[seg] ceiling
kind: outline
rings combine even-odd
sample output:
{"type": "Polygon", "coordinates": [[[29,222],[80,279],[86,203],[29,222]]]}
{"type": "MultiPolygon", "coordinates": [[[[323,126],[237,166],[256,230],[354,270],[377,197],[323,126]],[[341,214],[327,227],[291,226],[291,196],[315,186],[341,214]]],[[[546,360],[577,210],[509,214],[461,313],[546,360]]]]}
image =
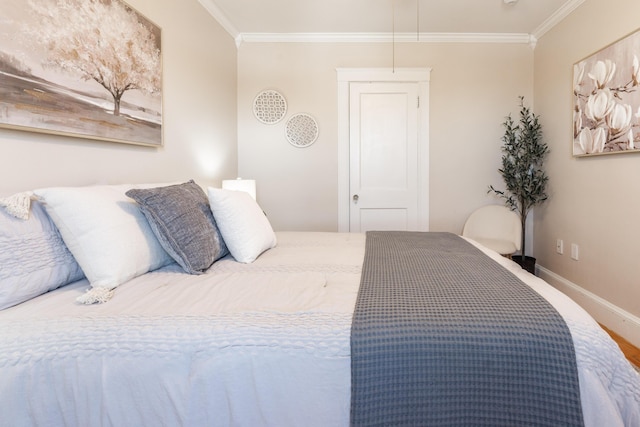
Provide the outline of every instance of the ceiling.
{"type": "Polygon", "coordinates": [[[302,39],[317,38],[339,40],[351,40],[355,38],[388,38],[392,33],[396,36],[417,39],[418,30],[422,40],[445,37],[480,36],[528,38],[537,39],[586,0],[521,0],[508,4],[503,0],[198,0],[237,41],[258,41],[262,39],[302,39]]]}

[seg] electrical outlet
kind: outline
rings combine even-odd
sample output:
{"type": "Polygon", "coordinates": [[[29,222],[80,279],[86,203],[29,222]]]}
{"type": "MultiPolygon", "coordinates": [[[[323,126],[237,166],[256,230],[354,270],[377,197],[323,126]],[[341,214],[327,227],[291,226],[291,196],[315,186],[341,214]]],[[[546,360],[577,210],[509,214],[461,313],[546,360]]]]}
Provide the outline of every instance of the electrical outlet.
{"type": "Polygon", "coordinates": [[[557,239],[556,246],[556,251],[557,253],[562,255],[563,253],[563,240],[561,239],[557,239]]]}
{"type": "Polygon", "coordinates": [[[573,243],[571,245],[571,258],[574,260],[578,261],[579,259],[579,247],[577,244],[573,243]]]}

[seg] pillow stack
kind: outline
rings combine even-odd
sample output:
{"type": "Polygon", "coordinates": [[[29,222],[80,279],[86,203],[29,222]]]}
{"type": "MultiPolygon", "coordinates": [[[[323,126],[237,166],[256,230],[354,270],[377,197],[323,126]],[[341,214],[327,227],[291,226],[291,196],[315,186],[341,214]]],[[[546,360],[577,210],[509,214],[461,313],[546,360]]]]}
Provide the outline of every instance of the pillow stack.
{"type": "Polygon", "coordinates": [[[0,254],[0,309],[14,305],[61,286],[86,277],[92,288],[77,301],[84,303],[104,302],[110,299],[116,287],[136,277],[176,261],[188,274],[203,274],[219,259],[229,254],[238,262],[251,263],[265,251],[276,246],[276,237],[267,218],[253,198],[246,192],[208,188],[208,195],[192,180],[181,184],[112,185],[81,187],[63,187],[39,189],[32,192],[38,201],[33,203],[30,219],[25,222],[0,211],[0,239],[5,249],[0,254]]]}

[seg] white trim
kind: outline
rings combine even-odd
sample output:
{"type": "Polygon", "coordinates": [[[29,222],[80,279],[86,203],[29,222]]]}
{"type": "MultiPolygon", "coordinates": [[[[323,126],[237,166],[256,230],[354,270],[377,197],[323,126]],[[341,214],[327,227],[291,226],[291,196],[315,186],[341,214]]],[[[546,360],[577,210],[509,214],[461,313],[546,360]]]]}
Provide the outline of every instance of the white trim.
{"type": "Polygon", "coordinates": [[[231,22],[227,16],[217,5],[213,0],[198,0],[199,2],[216,20],[234,39],[238,48],[242,40],[241,34],[231,22]]]}
{"type": "Polygon", "coordinates": [[[329,43],[340,42],[344,43],[399,42],[434,43],[503,43],[528,44],[533,48],[541,37],[570,14],[586,0],[569,0],[565,3],[530,34],[524,33],[421,33],[374,33],[241,33],[217,5],[214,0],[197,0],[234,39],[238,48],[242,42],[265,43],[308,43],[312,42],[321,43],[329,43]]]}
{"type": "MultiPolygon", "coordinates": [[[[398,43],[498,43],[531,44],[531,35],[524,33],[420,33],[418,37],[417,33],[396,33],[394,37],[391,33],[243,33],[238,36],[242,42],[261,43],[390,43],[394,40],[398,43]]],[[[201,2],[211,0],[200,0],[201,2]]]]}
{"type": "Polygon", "coordinates": [[[338,104],[337,108],[338,114],[338,232],[349,232],[349,204],[350,200],[349,185],[349,92],[350,82],[415,82],[419,84],[420,107],[418,160],[419,164],[418,191],[419,229],[427,232],[429,225],[429,87],[431,68],[400,68],[394,70],[390,68],[337,68],[338,104]]]}
{"type": "Polygon", "coordinates": [[[570,14],[586,0],[570,0],[565,3],[553,14],[548,18],[538,27],[532,32],[532,36],[538,41],[543,35],[554,27],[570,14]]]}
{"type": "Polygon", "coordinates": [[[640,318],[628,312],[572,282],[541,266],[537,266],[538,275],[547,282],[571,298],[588,312],[593,317],[600,323],[612,330],[635,346],[640,348],[640,318]]]}

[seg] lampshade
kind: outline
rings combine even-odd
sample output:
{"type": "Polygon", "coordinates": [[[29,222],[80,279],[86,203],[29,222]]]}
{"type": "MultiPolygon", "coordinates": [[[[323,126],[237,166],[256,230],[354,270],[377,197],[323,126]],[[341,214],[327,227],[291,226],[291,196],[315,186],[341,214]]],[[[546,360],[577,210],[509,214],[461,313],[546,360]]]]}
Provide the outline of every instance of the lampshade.
{"type": "Polygon", "coordinates": [[[244,191],[250,194],[255,201],[256,199],[256,184],[255,180],[238,178],[234,180],[222,180],[222,188],[226,190],[244,191]]]}

